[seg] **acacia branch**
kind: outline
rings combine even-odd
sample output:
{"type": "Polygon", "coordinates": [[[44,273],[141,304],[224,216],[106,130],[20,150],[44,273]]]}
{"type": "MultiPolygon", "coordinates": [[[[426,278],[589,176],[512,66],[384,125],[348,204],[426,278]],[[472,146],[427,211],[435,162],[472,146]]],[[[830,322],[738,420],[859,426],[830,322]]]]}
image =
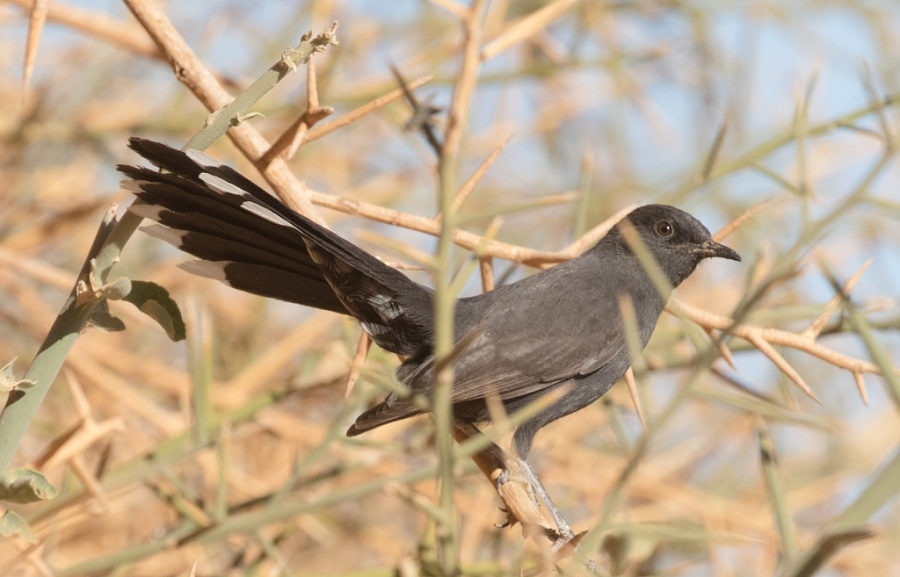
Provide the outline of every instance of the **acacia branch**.
{"type": "MultiPolygon", "coordinates": [[[[801,351],[816,357],[834,366],[848,370],[853,374],[855,382],[863,399],[868,399],[861,379],[864,373],[881,375],[882,371],[876,364],[851,357],[819,344],[815,339],[816,333],[796,333],[780,329],[743,323],[735,325],[733,319],[698,308],[672,298],[666,307],[667,311],[692,321],[709,331],[715,330],[725,332],[748,341],[769,357],[783,372],[812,398],[816,397],[795,370],[775,350],[772,345],[782,346],[801,351]]],[[[894,371],[900,374],[900,370],[895,367],[894,371]]]]}

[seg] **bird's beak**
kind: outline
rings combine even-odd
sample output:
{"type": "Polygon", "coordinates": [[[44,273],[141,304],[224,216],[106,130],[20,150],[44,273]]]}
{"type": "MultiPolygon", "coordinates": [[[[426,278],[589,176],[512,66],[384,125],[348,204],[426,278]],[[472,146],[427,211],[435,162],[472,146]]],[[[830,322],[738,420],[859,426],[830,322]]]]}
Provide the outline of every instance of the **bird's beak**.
{"type": "Polygon", "coordinates": [[[736,261],[741,261],[741,257],[737,252],[730,248],[712,240],[709,240],[701,245],[696,252],[704,258],[718,257],[736,261]]]}

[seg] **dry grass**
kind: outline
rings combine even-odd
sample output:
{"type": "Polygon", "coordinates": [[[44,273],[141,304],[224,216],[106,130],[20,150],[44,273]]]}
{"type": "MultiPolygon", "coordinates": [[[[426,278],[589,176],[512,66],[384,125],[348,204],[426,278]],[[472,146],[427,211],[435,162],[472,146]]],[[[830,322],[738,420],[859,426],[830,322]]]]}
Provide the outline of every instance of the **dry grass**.
{"type": "MultiPolygon", "coordinates": [[[[682,287],[635,370],[636,393],[647,425],[642,428],[627,388],[619,385],[603,400],[539,433],[531,461],[576,530],[587,532],[580,551],[610,575],[886,575],[899,571],[897,489],[900,484],[898,342],[898,175],[894,164],[897,85],[893,28],[900,17],[893,5],[769,11],[627,3],[494,1],[480,14],[448,0],[376,9],[321,2],[259,7],[241,1],[193,10],[170,2],[167,23],[154,3],[131,0],[103,15],[57,2],[40,4],[29,19],[29,0],[0,1],[0,72],[0,336],[0,366],[17,355],[16,375],[24,374],[58,315],[110,204],[131,202],[116,186],[115,162],[134,162],[124,147],[128,135],[155,137],[180,146],[200,130],[213,110],[240,94],[311,27],[316,34],[338,19],[340,44],[314,56],[315,71],[300,67],[255,106],[266,118],[249,118],[207,151],[263,182],[289,203],[392,262],[408,266],[416,279],[445,286],[459,270],[476,273],[465,285],[468,294],[563,260],[592,244],[618,212],[640,202],[677,203],[727,235],[745,265],[706,266],[682,287]],[[450,109],[435,116],[438,146],[402,128],[411,115],[388,62],[415,86],[418,103],[450,109]],[[878,47],[868,51],[847,39],[850,21],[878,47]]],[[[503,520],[495,490],[466,458],[452,471],[427,417],[391,426],[349,441],[342,433],[356,412],[384,391],[397,360],[376,349],[358,358],[359,328],[346,319],[239,294],[174,268],[185,259],[138,233],[128,243],[112,275],[152,280],[170,290],[189,322],[188,345],[170,343],[156,324],[125,303],[110,304],[128,330],[110,333],[90,328],[76,339],[16,454],[15,465],[38,468],[60,488],[60,496],[41,504],[9,506],[28,521],[36,540],[0,540],[0,573],[12,575],[191,575],[404,575],[448,573],[510,575],[551,570],[545,541],[493,526],[503,520]],[[345,400],[346,381],[357,370],[360,378],[345,400]],[[443,496],[435,479],[456,476],[443,496]]],[[[579,574],[581,566],[566,559],[560,570],[579,574]]]]}

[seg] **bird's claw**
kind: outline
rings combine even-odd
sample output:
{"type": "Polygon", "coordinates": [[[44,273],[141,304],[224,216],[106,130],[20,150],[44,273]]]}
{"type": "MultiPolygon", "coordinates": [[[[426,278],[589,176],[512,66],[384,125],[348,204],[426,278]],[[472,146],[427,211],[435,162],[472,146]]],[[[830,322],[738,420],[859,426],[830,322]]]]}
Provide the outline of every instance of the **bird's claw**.
{"type": "Polygon", "coordinates": [[[496,478],[495,483],[495,488],[498,494],[502,496],[501,489],[502,485],[510,481],[509,480],[510,474],[508,469],[503,469],[496,478]]]}
{"type": "Polygon", "coordinates": [[[499,529],[508,528],[514,526],[518,522],[516,518],[512,515],[507,507],[501,505],[499,508],[502,513],[506,516],[506,520],[501,523],[495,523],[494,526],[499,529]]]}
{"type": "MultiPolygon", "coordinates": [[[[509,469],[504,469],[497,477],[495,481],[495,487],[499,495],[502,497],[501,488],[502,485],[511,481],[511,474],[509,469]]],[[[538,498],[535,488],[529,480],[525,478],[520,478],[519,481],[526,485],[529,496],[536,507],[540,508],[541,504],[540,500],[538,498]]]]}

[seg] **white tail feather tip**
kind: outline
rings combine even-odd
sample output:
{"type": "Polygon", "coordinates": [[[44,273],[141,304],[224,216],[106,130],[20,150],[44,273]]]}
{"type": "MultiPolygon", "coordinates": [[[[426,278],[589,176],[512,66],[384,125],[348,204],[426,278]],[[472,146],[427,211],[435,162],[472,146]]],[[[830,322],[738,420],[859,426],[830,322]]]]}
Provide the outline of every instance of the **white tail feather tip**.
{"type": "Polygon", "coordinates": [[[139,180],[125,179],[120,181],[120,186],[123,190],[134,193],[140,193],[144,191],[143,187],[150,182],[143,180],[139,180]]]}
{"type": "MultiPolygon", "coordinates": [[[[152,224],[152,225],[141,227],[141,231],[147,234],[179,248],[183,248],[183,238],[186,233],[185,231],[174,229],[158,224],[152,224]]],[[[153,216],[138,215],[147,218],[153,219],[153,216]]]]}
{"type": "Polygon", "coordinates": [[[193,260],[179,264],[178,267],[185,271],[195,275],[220,281],[226,284],[228,284],[224,268],[230,261],[213,261],[193,260]]]}
{"type": "Polygon", "coordinates": [[[189,159],[201,166],[210,167],[220,167],[224,165],[199,150],[194,149],[190,149],[184,152],[189,159]]]}
{"type": "Polygon", "coordinates": [[[236,185],[221,178],[208,173],[201,173],[199,177],[210,189],[223,194],[233,194],[241,197],[252,198],[251,195],[241,188],[236,185]]]}
{"type": "Polygon", "coordinates": [[[242,203],[241,208],[266,220],[275,224],[291,228],[294,226],[291,223],[271,210],[252,201],[242,203]]]}

